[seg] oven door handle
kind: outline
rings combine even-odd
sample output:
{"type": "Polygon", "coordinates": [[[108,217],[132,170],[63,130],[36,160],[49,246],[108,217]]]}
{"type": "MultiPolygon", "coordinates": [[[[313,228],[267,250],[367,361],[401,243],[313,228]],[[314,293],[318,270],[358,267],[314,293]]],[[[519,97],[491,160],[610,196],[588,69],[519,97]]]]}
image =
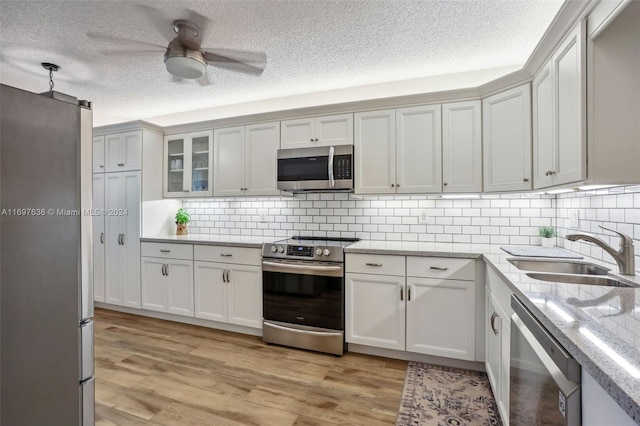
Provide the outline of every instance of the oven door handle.
{"type": "Polygon", "coordinates": [[[299,334],[303,334],[317,336],[322,336],[326,337],[330,336],[337,337],[341,337],[343,333],[335,332],[327,332],[323,331],[321,332],[317,331],[305,330],[294,328],[285,327],[269,322],[265,320],[263,323],[266,326],[289,332],[294,332],[299,334]]]}
{"type": "Polygon", "coordinates": [[[307,265],[268,261],[262,261],[262,269],[267,272],[286,273],[323,276],[340,277],[343,275],[343,267],[340,265],[333,266],[325,265],[307,265]]]}

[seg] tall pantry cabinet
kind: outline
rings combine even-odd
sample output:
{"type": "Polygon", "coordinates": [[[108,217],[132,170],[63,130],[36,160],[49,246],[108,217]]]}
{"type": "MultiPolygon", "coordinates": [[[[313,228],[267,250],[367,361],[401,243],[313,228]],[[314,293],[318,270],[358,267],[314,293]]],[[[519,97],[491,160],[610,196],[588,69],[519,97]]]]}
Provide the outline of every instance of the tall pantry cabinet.
{"type": "Polygon", "coordinates": [[[95,301],[110,304],[137,308],[141,307],[140,257],[140,239],[142,235],[156,235],[169,233],[172,215],[178,207],[173,200],[162,201],[162,158],[163,136],[160,130],[145,123],[136,122],[125,125],[106,126],[94,129],[93,158],[94,169],[93,182],[93,242],[94,264],[93,273],[95,301]]]}

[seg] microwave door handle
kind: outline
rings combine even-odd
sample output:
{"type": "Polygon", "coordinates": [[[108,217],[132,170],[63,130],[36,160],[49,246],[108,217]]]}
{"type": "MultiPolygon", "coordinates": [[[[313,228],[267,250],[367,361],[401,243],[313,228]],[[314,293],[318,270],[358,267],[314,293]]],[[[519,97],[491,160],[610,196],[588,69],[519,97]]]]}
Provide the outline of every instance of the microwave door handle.
{"type": "Polygon", "coordinates": [[[333,146],[332,145],[329,149],[328,171],[328,173],[330,186],[332,189],[335,185],[335,182],[333,170],[334,156],[334,151],[335,151],[333,146]]]}

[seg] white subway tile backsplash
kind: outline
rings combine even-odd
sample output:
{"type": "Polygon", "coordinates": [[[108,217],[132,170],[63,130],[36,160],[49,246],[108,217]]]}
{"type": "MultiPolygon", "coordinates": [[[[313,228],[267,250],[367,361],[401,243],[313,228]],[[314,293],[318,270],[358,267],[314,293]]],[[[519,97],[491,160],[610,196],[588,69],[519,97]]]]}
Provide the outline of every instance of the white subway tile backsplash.
{"type": "MultiPolygon", "coordinates": [[[[634,239],[640,240],[640,185],[591,191],[560,194],[555,196],[524,194],[483,194],[480,199],[442,199],[437,195],[384,195],[353,198],[345,193],[299,194],[291,197],[220,198],[203,200],[184,200],[184,207],[192,214],[191,233],[285,237],[297,234],[340,237],[350,236],[378,240],[403,241],[429,241],[508,244],[539,244],[538,227],[556,225],[561,236],[578,231],[591,232],[617,247],[617,238],[601,230],[597,225],[604,225],[632,235],[634,239]],[[569,228],[572,210],[578,210],[579,225],[577,229],[569,228]],[[259,222],[258,210],[267,210],[267,222],[259,222]],[[418,217],[424,211],[428,214],[427,224],[419,223],[418,217]]],[[[567,241],[559,237],[558,244],[609,262],[611,257],[592,244],[567,241]]]]}

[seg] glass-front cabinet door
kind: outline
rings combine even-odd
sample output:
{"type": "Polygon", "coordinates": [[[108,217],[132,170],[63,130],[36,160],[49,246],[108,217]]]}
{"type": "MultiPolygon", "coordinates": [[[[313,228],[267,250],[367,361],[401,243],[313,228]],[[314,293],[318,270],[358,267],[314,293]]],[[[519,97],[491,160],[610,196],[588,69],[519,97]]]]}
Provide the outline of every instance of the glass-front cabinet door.
{"type": "Polygon", "coordinates": [[[213,131],[208,131],[165,136],[164,145],[164,197],[179,197],[184,198],[193,197],[212,196],[212,164],[212,149],[213,131]]]}

